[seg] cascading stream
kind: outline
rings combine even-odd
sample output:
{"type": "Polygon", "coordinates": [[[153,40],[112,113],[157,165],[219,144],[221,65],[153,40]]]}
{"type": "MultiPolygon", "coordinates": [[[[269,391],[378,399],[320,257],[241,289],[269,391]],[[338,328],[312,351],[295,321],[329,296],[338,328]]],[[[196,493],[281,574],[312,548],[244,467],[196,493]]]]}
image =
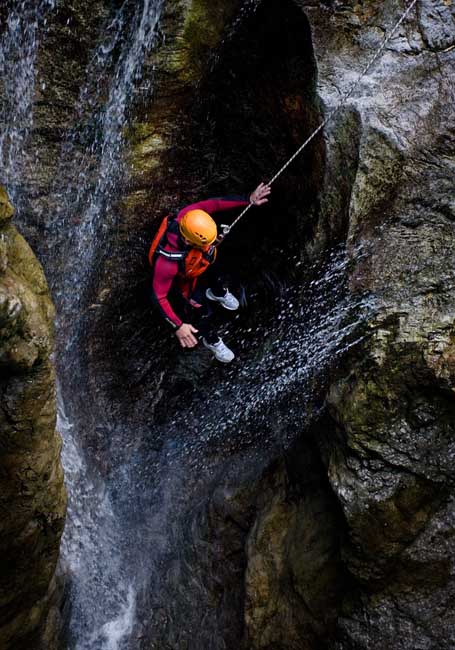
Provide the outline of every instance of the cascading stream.
{"type": "Polygon", "coordinates": [[[135,619],[137,592],[135,577],[125,559],[125,531],[113,508],[107,488],[98,478],[92,478],[84,460],[84,454],[77,444],[72,425],[60,409],[58,422],[59,430],[65,438],[62,456],[67,484],[71,486],[66,528],[61,547],[63,566],[68,573],[71,607],[68,625],[68,648],[76,650],[118,650],[128,646],[135,619]]]}
{"type": "MultiPolygon", "coordinates": [[[[83,324],[74,315],[82,312],[83,299],[92,274],[97,270],[108,226],[114,227],[113,189],[125,172],[122,159],[123,135],[136,84],[141,78],[144,60],[155,43],[163,0],[147,0],[134,4],[126,0],[104,30],[102,40],[90,60],[86,73],[87,81],[81,90],[77,111],[77,122],[62,145],[57,178],[52,191],[56,200],[56,244],[60,243],[58,259],[54,254],[43,261],[53,288],[57,311],[58,366],[76,372],[79,350],[71,344],[79,338],[83,324]],[[72,182],[61,190],[62,178],[70,178],[72,182]],[[64,260],[66,264],[61,274],[58,269],[64,260]],[[98,133],[94,141],[90,133],[98,133]]],[[[97,477],[91,477],[78,441],[79,433],[68,419],[60,392],[58,408],[58,427],[64,439],[63,461],[69,495],[68,518],[62,545],[62,559],[71,576],[71,619],[69,625],[70,647],[79,650],[117,650],[124,647],[132,630],[136,603],[134,580],[124,559],[126,536],[115,516],[106,487],[97,477]]],[[[4,100],[0,112],[0,174],[16,204],[19,221],[21,205],[20,187],[24,161],[36,159],[37,153],[30,145],[30,134],[33,127],[33,103],[37,80],[36,60],[39,43],[46,30],[46,18],[56,7],[54,0],[23,0],[12,5],[0,41],[0,73],[4,87],[4,100]]]]}
{"type": "Polygon", "coordinates": [[[58,407],[58,428],[64,439],[62,456],[69,493],[69,503],[66,528],[62,541],[61,554],[71,580],[70,591],[72,601],[69,634],[70,647],[79,650],[93,650],[97,648],[108,650],[118,650],[123,640],[128,638],[133,626],[136,602],[136,593],[132,578],[125,569],[122,555],[124,534],[114,512],[110,498],[105,486],[90,475],[77,438],[77,432],[65,413],[63,402],[59,392],[58,407]]]}
{"type": "Polygon", "coordinates": [[[129,26],[127,19],[130,0],[126,0],[108,27],[106,36],[96,50],[88,67],[86,84],[81,91],[77,109],[78,121],[63,147],[60,166],[62,174],[70,167],[71,186],[66,189],[53,227],[59,231],[54,233],[63,250],[64,265],[54,290],[59,306],[59,314],[64,332],[64,344],[67,351],[82,332],[86,293],[91,279],[102,265],[104,244],[117,225],[114,200],[120,180],[127,176],[122,157],[125,128],[136,82],[141,78],[145,56],[154,47],[163,0],[145,0],[137,9],[129,26]],[[92,181],[94,163],[96,167],[96,181],[92,181]],[[105,87],[105,78],[111,78],[109,88],[105,87]],[[107,92],[108,97],[104,104],[101,97],[107,92]],[[68,329],[64,324],[67,318],[71,321],[68,329]],[[89,133],[99,134],[91,141],[89,133]],[[89,141],[89,148],[80,145],[89,141]],[[121,46],[120,57],[115,53],[121,46]],[[72,290],[77,285],[78,291],[72,290]]]}
{"type": "Polygon", "coordinates": [[[9,190],[9,194],[17,209],[21,207],[21,195],[18,189],[24,162],[27,157],[33,158],[33,154],[28,147],[28,139],[33,123],[33,99],[36,83],[36,69],[35,65],[41,31],[45,25],[47,15],[55,8],[56,0],[16,0],[12,3],[0,41],[0,77],[3,88],[0,110],[0,177],[9,190]]]}
{"type": "MultiPolygon", "coordinates": [[[[82,317],[85,294],[92,276],[99,269],[107,235],[115,226],[114,188],[125,173],[122,159],[123,137],[135,84],[140,78],[144,58],[154,45],[162,4],[161,0],[146,0],[137,7],[128,25],[128,1],[123,4],[107,28],[105,37],[93,56],[88,68],[86,86],[81,90],[78,108],[79,121],[63,148],[60,167],[68,177],[68,165],[76,164],[69,177],[74,184],[61,205],[62,220],[57,220],[66,263],[54,289],[59,309],[59,335],[61,360],[79,364],[77,341],[85,324],[82,317]],[[98,137],[92,142],[86,132],[99,132],[98,137]],[[97,161],[95,183],[91,166],[93,160],[97,161]],[[89,150],[80,147],[80,142],[90,141],[89,150]],[[105,104],[99,99],[107,90],[108,96],[105,104]],[[109,89],[105,88],[105,78],[111,78],[109,89]],[[70,231],[71,237],[66,245],[64,241],[70,231]],[[77,214],[77,226],[72,225],[77,214]]],[[[62,556],[69,564],[73,576],[70,630],[70,647],[79,650],[118,650],[126,646],[133,627],[137,593],[135,574],[136,566],[127,559],[129,536],[114,512],[108,490],[99,480],[91,479],[73,431],[63,415],[61,421],[65,437],[64,463],[70,488],[69,523],[63,539],[62,556]],[[75,457],[81,459],[76,462],[77,472],[73,471],[75,457]]]]}
{"type": "MultiPolygon", "coordinates": [[[[115,478],[118,510],[123,512],[135,529],[143,551],[142,592],[150,595],[146,606],[139,604],[139,610],[144,609],[146,622],[140,636],[161,646],[222,649],[226,648],[225,635],[232,633],[218,621],[219,611],[212,603],[214,595],[206,584],[213,580],[217,585],[216,543],[211,550],[203,525],[198,523],[199,507],[204,512],[214,491],[222,486],[228,472],[238,477],[240,486],[245,454],[257,477],[276,456],[290,448],[298,437],[318,415],[318,400],[323,389],[324,376],[363,337],[362,327],[367,313],[374,306],[366,299],[351,300],[346,289],[346,253],[342,250],[335,252],[321,269],[315,269],[316,279],[305,288],[288,287],[283,294],[283,308],[275,323],[270,323],[270,331],[262,330],[262,340],[267,353],[257,359],[254,346],[240,368],[225,372],[214,393],[193,398],[169,413],[169,421],[159,428],[165,443],[159,455],[151,455],[146,440],[134,453],[130,461],[115,478]],[[199,558],[196,565],[190,561],[191,556],[199,558]],[[302,410],[302,404],[308,404],[308,411],[302,410]],[[164,630],[163,620],[170,622],[164,630]]],[[[225,615],[233,629],[242,627],[228,603],[225,615]]],[[[149,648],[146,642],[138,648],[149,648]]]]}

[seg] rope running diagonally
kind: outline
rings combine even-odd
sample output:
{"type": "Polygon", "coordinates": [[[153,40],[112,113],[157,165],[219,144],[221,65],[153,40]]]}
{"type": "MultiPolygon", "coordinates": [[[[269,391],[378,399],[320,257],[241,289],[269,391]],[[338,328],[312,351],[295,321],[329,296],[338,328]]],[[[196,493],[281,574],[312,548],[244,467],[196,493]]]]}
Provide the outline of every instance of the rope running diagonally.
{"type": "MultiPolygon", "coordinates": [[[[328,115],[325,119],[311,134],[307,139],[299,148],[279,170],[267,184],[272,185],[302,151],[333,118],[345,104],[348,99],[349,99],[360,82],[384,50],[388,43],[405,20],[417,2],[417,0],[412,0],[411,4],[409,5],[404,13],[363,70],[357,79],[342,97],[338,104],[328,115]]],[[[231,225],[224,227],[222,243],[224,238],[248,211],[254,204],[249,203],[231,225]]]]}

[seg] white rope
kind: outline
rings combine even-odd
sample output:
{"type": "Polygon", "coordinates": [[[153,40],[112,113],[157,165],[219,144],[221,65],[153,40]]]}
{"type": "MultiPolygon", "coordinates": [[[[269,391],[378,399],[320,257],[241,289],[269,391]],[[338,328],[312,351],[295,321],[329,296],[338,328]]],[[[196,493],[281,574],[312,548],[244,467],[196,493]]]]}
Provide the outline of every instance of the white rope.
{"type": "MultiPolygon", "coordinates": [[[[357,79],[342,97],[338,104],[328,115],[325,119],[311,134],[306,140],[272,178],[267,185],[272,185],[282,174],[302,151],[333,118],[345,104],[368,71],[382,53],[387,45],[398,29],[405,20],[417,2],[417,0],[412,0],[411,4],[409,5],[404,13],[363,70],[357,79]]],[[[250,202],[233,222],[230,226],[224,226],[223,231],[223,239],[248,211],[254,204],[250,202]]]]}

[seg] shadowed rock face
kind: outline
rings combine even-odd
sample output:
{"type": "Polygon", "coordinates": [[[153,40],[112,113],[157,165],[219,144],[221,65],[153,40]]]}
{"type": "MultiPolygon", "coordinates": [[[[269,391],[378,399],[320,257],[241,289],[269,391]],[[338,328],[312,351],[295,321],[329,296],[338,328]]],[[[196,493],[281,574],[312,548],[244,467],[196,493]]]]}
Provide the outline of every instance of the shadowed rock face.
{"type": "Polygon", "coordinates": [[[44,631],[44,647],[52,648],[55,641],[54,613],[47,619],[55,590],[52,580],[58,556],[59,543],[64,523],[66,499],[60,462],[61,439],[55,430],[55,380],[53,366],[49,358],[53,343],[53,308],[42,269],[25,241],[10,223],[14,211],[4,189],[0,187],[0,389],[1,396],[0,423],[1,436],[0,457],[0,540],[1,555],[0,572],[0,646],[6,650],[38,648],[44,631]]]}
{"type": "MultiPolygon", "coordinates": [[[[440,613],[448,610],[452,592],[450,541],[453,522],[450,512],[453,423],[452,371],[453,301],[453,206],[450,187],[453,170],[453,101],[449,71],[453,55],[449,36],[438,47],[430,43],[428,33],[434,33],[435,15],[428,5],[405,26],[361,84],[356,95],[326,131],[327,159],[313,150],[313,167],[323,178],[323,186],[315,182],[309,191],[312,201],[319,200],[318,222],[307,217],[304,230],[291,221],[292,189],[303,182],[292,176],[284,181],[285,198],[277,187],[275,209],[288,201],[284,240],[292,245],[298,232],[308,260],[331,242],[346,238],[351,252],[350,286],[353,295],[367,290],[373,297],[378,308],[365,344],[345,362],[344,377],[328,388],[328,419],[305,434],[314,440],[327,470],[320,470],[313,482],[282,468],[257,488],[267,494],[269,484],[280,485],[247,521],[245,600],[245,648],[316,648],[327,634],[336,648],[381,647],[410,643],[417,647],[430,647],[434,641],[447,649],[453,642],[452,620],[441,623],[440,613]],[[303,485],[304,498],[291,486],[303,485]]],[[[145,181],[135,194],[145,213],[168,204],[171,185],[196,187],[220,193],[228,178],[259,178],[264,174],[254,161],[271,163],[270,151],[254,156],[250,153],[270,142],[276,148],[279,127],[266,106],[277,84],[266,62],[255,63],[255,45],[260,42],[262,20],[278,23],[288,14],[296,31],[306,31],[292,10],[266,3],[245,32],[256,41],[233,41],[244,63],[236,69],[227,44],[213,73],[198,89],[195,107],[183,108],[178,128],[192,132],[191,139],[176,137],[178,158],[171,153],[164,158],[166,190],[160,191],[160,170],[151,174],[156,181],[151,198],[145,181]],[[261,100],[251,109],[252,127],[236,144],[235,126],[248,119],[250,83],[261,100]],[[191,157],[186,157],[185,142],[192,142],[191,157]],[[235,103],[244,116],[232,117],[235,103]],[[209,128],[199,120],[198,111],[208,120],[209,128]],[[217,101],[213,110],[210,104],[210,92],[217,101]],[[219,169],[228,174],[217,181],[219,169]],[[203,168],[194,161],[203,155],[203,168]],[[224,157],[213,153],[219,145],[224,157]],[[249,162],[242,168],[243,154],[249,162]]],[[[312,26],[321,95],[328,111],[367,61],[399,16],[392,4],[370,6],[300,3],[312,26]]],[[[252,253],[249,273],[265,259],[260,241],[258,258],[252,253]]],[[[233,242],[234,254],[244,260],[245,240],[233,242]]],[[[248,509],[248,497],[241,490],[236,512],[248,509]]],[[[300,471],[307,477],[306,460],[310,447],[300,456],[300,471]]],[[[216,522],[207,523],[206,535],[217,537],[216,522]]],[[[175,391],[160,383],[164,400],[175,391]]],[[[135,152],[150,160],[141,144],[135,152]]],[[[300,123],[292,113],[287,125],[300,123]]],[[[292,26],[284,28],[292,44],[292,26]]],[[[315,124],[307,111],[307,128],[315,124]]],[[[453,20],[449,7],[443,20],[453,20]]],[[[306,115],[302,102],[296,115],[306,115]]]]}
{"type": "MultiPolygon", "coordinates": [[[[132,430],[131,447],[125,451],[125,430],[120,426],[106,435],[102,425],[90,440],[110,481],[116,481],[117,465],[130,455],[149,459],[141,473],[149,489],[169,474],[178,486],[182,467],[168,468],[167,460],[159,460],[161,446],[187,435],[195,466],[202,464],[199,475],[187,474],[181,490],[170,487],[168,499],[179,505],[164,523],[160,519],[161,504],[144,517],[165,530],[167,554],[159,568],[153,566],[147,606],[142,623],[143,648],[153,642],[162,648],[236,647],[245,637],[245,648],[252,648],[258,634],[272,642],[303,644],[309,648],[324,641],[333,629],[340,580],[337,524],[339,513],[317,455],[310,477],[306,457],[310,452],[303,443],[300,452],[303,467],[293,475],[294,498],[287,493],[288,469],[276,463],[277,448],[261,452],[260,424],[243,433],[253,439],[258,460],[248,461],[248,447],[239,431],[231,445],[220,431],[211,449],[198,450],[197,434],[186,430],[186,414],[209,411],[213,393],[236,381],[236,369],[229,379],[225,370],[214,368],[208,353],[203,350],[184,356],[176,348],[173,336],[147,303],[145,258],[151,235],[165,213],[199,198],[251,190],[260,179],[270,177],[318,123],[319,109],[315,90],[315,68],[307,18],[292,2],[268,2],[246,18],[225,41],[202,78],[178,79],[187,69],[177,68],[166,75],[159,66],[154,97],[149,106],[140,107],[130,135],[132,174],[128,193],[121,205],[121,225],[112,240],[112,252],[99,279],[97,308],[93,313],[87,349],[89,390],[96,391],[112,423],[127,419],[132,430]],[[270,532],[260,519],[268,513],[272,520],[281,508],[285,541],[276,540],[277,564],[287,564],[287,547],[291,546],[293,568],[284,567],[278,576],[273,562],[266,578],[273,584],[265,596],[271,609],[265,609],[266,624],[256,610],[262,577],[255,572],[270,532]],[[316,547],[299,558],[298,542],[285,532],[303,517],[308,524],[314,519],[300,504],[300,492],[314,492],[313,510],[324,507],[327,515],[308,542],[316,547]],[[306,559],[311,562],[320,552],[316,581],[303,571],[306,559]],[[298,594],[290,593],[295,579],[303,582],[298,594]]],[[[282,305],[277,302],[278,290],[299,282],[304,267],[296,267],[295,260],[308,260],[303,244],[315,223],[325,151],[319,138],[275,188],[273,207],[252,213],[223,246],[221,262],[236,283],[244,286],[250,304],[230,334],[241,360],[261,355],[262,336],[243,346],[237,344],[260,324],[272,329],[282,305]]],[[[164,51],[156,54],[158,64],[174,60],[175,41],[168,34],[164,51]]],[[[241,403],[226,402],[226,408],[242,409],[241,403]]],[[[342,226],[326,237],[332,244],[342,226]]],[[[156,529],[155,548],[163,545],[156,529]]],[[[205,436],[203,419],[199,436],[205,436]]]]}
{"type": "MultiPolygon", "coordinates": [[[[453,488],[454,422],[454,385],[453,344],[455,309],[453,280],[454,210],[452,183],[454,168],[453,53],[455,16],[452,4],[422,2],[416,15],[398,34],[350,102],[350,110],[356,112],[355,122],[345,114],[331,129],[330,139],[346,131],[347,118],[351,120],[351,132],[358,145],[358,170],[353,179],[348,238],[354,264],[350,279],[352,291],[367,290],[375,297],[377,310],[370,322],[371,334],[346,368],[345,377],[330,386],[327,403],[335,424],[323,444],[329,479],[344,514],[348,534],[341,548],[343,560],[357,587],[346,590],[338,623],[336,648],[451,648],[455,642],[454,621],[452,613],[454,546],[453,488]],[[366,256],[356,262],[359,244],[366,256]]],[[[322,97],[330,107],[336,101],[337,89],[346,88],[350,69],[360,70],[371,47],[378,45],[380,34],[398,18],[399,11],[388,3],[375,3],[367,8],[349,3],[338,10],[335,2],[322,22],[320,9],[307,7],[313,23],[322,97]]]]}
{"type": "MultiPolygon", "coordinates": [[[[165,215],[204,197],[250,193],[261,179],[268,179],[319,122],[319,107],[315,93],[315,68],[307,17],[291,2],[270,2],[236,19],[235,26],[218,35],[225,37],[211,60],[198,51],[204,60],[189,64],[187,50],[193,44],[187,31],[171,38],[153,54],[158,68],[153,97],[149,104],[139,106],[131,131],[128,150],[131,173],[126,195],[118,207],[121,215],[107,262],[100,271],[96,291],[101,309],[93,312],[88,349],[112,389],[121,400],[127,379],[130,399],[142,403],[148,392],[156,390],[157,378],[164,389],[162,404],[167,405],[169,399],[178,399],[182,388],[190,389],[212,374],[209,354],[196,354],[194,364],[186,356],[183,362],[168,326],[153,312],[147,294],[150,277],[146,257],[151,237],[165,215]],[[119,328],[112,329],[111,324],[121,312],[125,315],[119,328]],[[117,355],[105,354],[114,345],[117,355]],[[163,348],[162,339],[170,342],[163,348]]],[[[218,263],[237,290],[241,287],[246,291],[250,307],[243,311],[242,322],[245,330],[258,324],[257,312],[276,313],[278,288],[304,274],[295,261],[309,262],[302,247],[315,221],[325,150],[319,138],[274,189],[274,206],[252,211],[221,247],[218,263]]],[[[208,9],[204,19],[198,35],[212,33],[214,17],[208,9]]],[[[175,34],[175,16],[164,14],[163,29],[175,34]]],[[[234,214],[218,215],[218,221],[232,221],[234,214]]],[[[189,11],[185,26],[194,19],[189,11]]]]}

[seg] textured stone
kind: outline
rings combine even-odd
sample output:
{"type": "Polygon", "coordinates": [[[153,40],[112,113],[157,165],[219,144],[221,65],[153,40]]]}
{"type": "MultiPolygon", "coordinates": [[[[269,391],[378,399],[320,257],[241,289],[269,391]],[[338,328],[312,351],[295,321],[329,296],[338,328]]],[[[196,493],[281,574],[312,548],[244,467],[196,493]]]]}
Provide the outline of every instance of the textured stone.
{"type": "Polygon", "coordinates": [[[418,7],[419,15],[419,25],[424,42],[430,48],[435,51],[439,51],[447,49],[455,45],[455,6],[452,0],[445,0],[441,2],[437,0],[423,0],[418,7]]]}
{"type": "MultiPolygon", "coordinates": [[[[53,344],[53,309],[42,270],[29,247],[13,226],[3,222],[0,233],[3,245],[4,261],[0,274],[0,388],[1,398],[0,421],[0,547],[1,551],[0,574],[0,645],[3,650],[40,648],[40,635],[44,625],[53,591],[50,585],[57,561],[60,537],[63,529],[66,501],[60,457],[61,438],[55,430],[55,379],[53,366],[49,359],[53,344]]],[[[2,214],[9,218],[13,212],[4,191],[0,188],[1,206],[6,206],[2,214]]]]}
{"type": "MultiPolygon", "coordinates": [[[[455,642],[455,628],[450,611],[455,587],[453,550],[440,531],[452,538],[455,524],[452,509],[455,453],[453,347],[455,320],[455,298],[453,279],[455,237],[453,187],[455,140],[453,52],[435,53],[452,46],[453,3],[422,2],[418,11],[393,39],[380,60],[360,84],[347,106],[358,115],[358,159],[348,211],[348,239],[352,265],[350,281],[352,293],[368,292],[373,308],[364,344],[346,363],[345,375],[329,389],[328,404],[336,424],[326,441],[328,477],[343,510],[348,535],[341,548],[344,564],[354,580],[342,599],[336,637],[332,645],[338,649],[427,648],[452,648],[455,642]]],[[[367,15],[356,3],[336,4],[327,13],[330,23],[320,21],[320,7],[307,7],[314,20],[315,47],[319,61],[319,89],[329,108],[337,102],[337,90],[346,88],[378,43],[374,39],[378,28],[390,29],[400,12],[390,3],[374,3],[367,15]]],[[[335,123],[330,132],[329,149],[343,132],[335,123]]],[[[339,221],[339,233],[346,227],[339,221]]]]}
{"type": "Polygon", "coordinates": [[[328,487],[324,470],[313,447],[301,440],[287,458],[287,463],[277,468],[262,489],[263,507],[258,510],[255,522],[248,537],[247,552],[245,628],[244,648],[309,650],[319,647],[332,636],[337,614],[336,609],[344,578],[339,553],[338,507],[328,487]]]}
{"type": "Polygon", "coordinates": [[[2,226],[11,219],[14,213],[14,209],[9,200],[6,190],[2,187],[0,187],[0,223],[2,226]]]}

